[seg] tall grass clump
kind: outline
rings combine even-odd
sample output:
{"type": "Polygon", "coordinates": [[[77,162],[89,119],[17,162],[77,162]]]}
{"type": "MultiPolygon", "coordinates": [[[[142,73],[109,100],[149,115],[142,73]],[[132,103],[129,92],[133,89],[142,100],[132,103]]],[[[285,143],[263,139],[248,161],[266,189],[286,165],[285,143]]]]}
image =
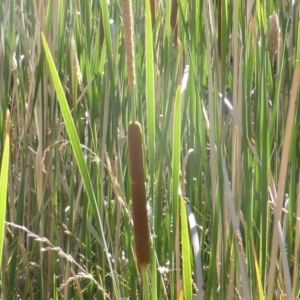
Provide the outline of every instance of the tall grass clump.
{"type": "Polygon", "coordinates": [[[142,298],[157,299],[299,299],[300,283],[299,265],[300,237],[300,148],[299,119],[300,1],[166,0],[67,1],[1,0],[0,5],[0,134],[1,188],[0,235],[2,250],[0,281],[0,299],[138,299],[142,298]],[[6,129],[7,110],[10,110],[10,131],[6,129]],[[142,213],[132,200],[139,199],[142,213]]]}

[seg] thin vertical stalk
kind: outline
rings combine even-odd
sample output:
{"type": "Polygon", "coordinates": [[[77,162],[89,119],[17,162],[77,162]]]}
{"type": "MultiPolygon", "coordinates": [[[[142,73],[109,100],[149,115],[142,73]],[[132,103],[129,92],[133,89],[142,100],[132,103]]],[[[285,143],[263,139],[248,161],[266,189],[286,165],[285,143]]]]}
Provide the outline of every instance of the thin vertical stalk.
{"type": "MultiPolygon", "coordinates": [[[[278,188],[277,192],[276,205],[279,220],[281,219],[285,188],[287,173],[288,160],[293,127],[294,123],[294,117],[299,84],[299,64],[300,63],[296,62],[295,66],[293,79],[291,87],[291,92],[288,111],[287,122],[284,135],[284,140],[279,173],[278,188]]],[[[278,243],[279,245],[277,228],[275,222],[273,227],[272,252],[271,251],[270,265],[268,281],[267,299],[273,299],[273,295],[274,289],[273,289],[275,277],[276,259],[278,251],[278,243]]]]}

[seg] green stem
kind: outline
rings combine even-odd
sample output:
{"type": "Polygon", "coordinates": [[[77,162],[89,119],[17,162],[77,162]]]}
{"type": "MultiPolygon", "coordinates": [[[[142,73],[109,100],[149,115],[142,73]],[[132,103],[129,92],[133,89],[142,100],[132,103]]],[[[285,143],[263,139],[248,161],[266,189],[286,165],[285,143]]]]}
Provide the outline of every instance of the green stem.
{"type": "Polygon", "coordinates": [[[141,266],[142,278],[142,282],[143,296],[143,300],[148,300],[149,298],[148,282],[147,271],[147,267],[145,266],[141,266]]]}

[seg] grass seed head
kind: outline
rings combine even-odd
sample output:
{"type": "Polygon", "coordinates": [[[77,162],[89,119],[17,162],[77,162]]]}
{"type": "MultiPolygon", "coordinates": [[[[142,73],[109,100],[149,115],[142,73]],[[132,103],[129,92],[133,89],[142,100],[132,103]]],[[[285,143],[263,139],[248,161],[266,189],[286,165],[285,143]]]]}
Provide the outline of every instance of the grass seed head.
{"type": "Polygon", "coordinates": [[[150,261],[150,250],[149,233],[148,222],[147,207],[145,183],[144,178],[143,157],[142,134],[141,125],[137,122],[130,122],[128,128],[128,137],[129,159],[131,180],[132,200],[132,213],[134,233],[136,255],[139,266],[147,266],[150,261]]]}

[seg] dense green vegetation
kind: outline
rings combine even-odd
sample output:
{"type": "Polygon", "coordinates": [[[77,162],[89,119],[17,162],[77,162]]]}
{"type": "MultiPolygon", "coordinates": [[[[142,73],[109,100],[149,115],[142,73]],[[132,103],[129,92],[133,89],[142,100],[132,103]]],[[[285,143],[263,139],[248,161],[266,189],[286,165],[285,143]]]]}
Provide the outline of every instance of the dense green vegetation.
{"type": "Polygon", "coordinates": [[[142,299],[300,299],[300,280],[299,267],[300,245],[300,117],[299,94],[300,24],[300,1],[232,0],[133,1],[133,47],[130,51],[130,22],[127,0],[68,1],[2,0],[0,4],[0,152],[1,169],[0,184],[0,240],[3,245],[0,279],[0,299],[142,299]],[[151,249],[151,261],[145,273],[137,266],[131,215],[131,188],[127,136],[129,122],[137,120],[141,124],[143,135],[144,162],[151,249]]]}

